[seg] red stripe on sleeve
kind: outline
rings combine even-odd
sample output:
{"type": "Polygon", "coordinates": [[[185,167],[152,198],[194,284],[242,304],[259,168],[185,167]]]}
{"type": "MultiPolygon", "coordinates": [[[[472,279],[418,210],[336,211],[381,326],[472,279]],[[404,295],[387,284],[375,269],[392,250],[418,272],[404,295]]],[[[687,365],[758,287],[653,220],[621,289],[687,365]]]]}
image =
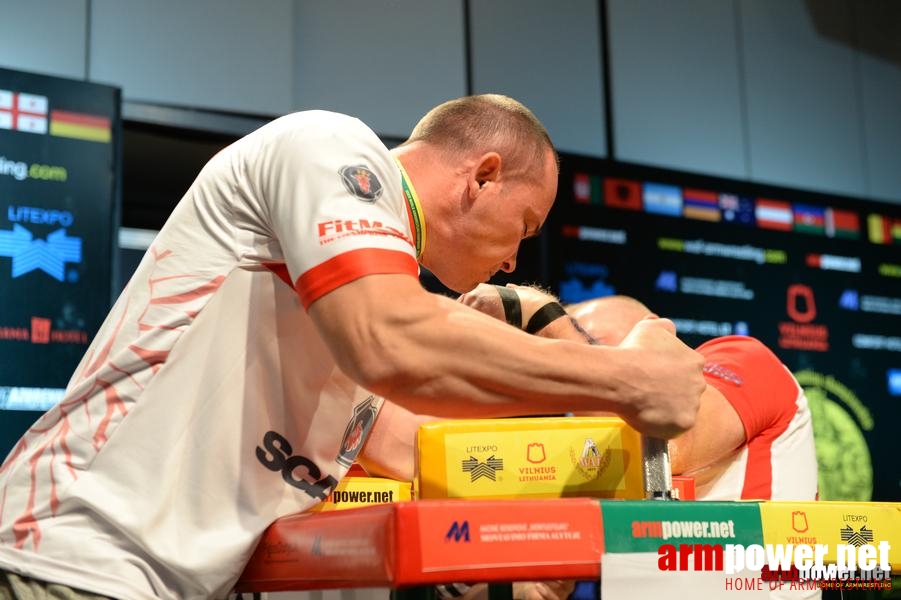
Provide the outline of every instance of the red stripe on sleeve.
{"type": "Polygon", "coordinates": [[[365,248],[342,253],[308,270],[299,277],[294,286],[305,309],[322,296],[363,276],[374,274],[407,274],[418,278],[418,263],[410,254],[395,250],[365,248]]]}
{"type": "Polygon", "coordinates": [[[706,382],[719,390],[734,408],[742,421],[745,430],[748,450],[742,499],[769,499],[772,494],[772,444],[787,428],[795,414],[798,388],[794,378],[777,357],[761,342],[751,337],[743,336],[727,336],[711,340],[696,349],[704,356],[708,364],[722,367],[719,376],[716,369],[705,374],[706,382]],[[731,380],[733,375],[738,381],[731,380]]]}

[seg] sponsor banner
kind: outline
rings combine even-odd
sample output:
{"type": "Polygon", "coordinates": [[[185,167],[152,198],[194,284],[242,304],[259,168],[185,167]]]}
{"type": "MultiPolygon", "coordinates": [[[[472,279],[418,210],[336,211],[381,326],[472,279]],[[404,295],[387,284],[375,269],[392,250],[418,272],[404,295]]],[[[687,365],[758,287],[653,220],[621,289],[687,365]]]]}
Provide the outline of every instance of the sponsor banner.
{"type": "Polygon", "coordinates": [[[877,270],[880,275],[886,277],[897,278],[901,278],[901,264],[885,263],[879,263],[877,270]]]}
{"type": "Polygon", "coordinates": [[[0,386],[0,410],[20,410],[44,412],[58,403],[64,396],[65,388],[41,388],[19,387],[0,386]]]}
{"type": "Polygon", "coordinates": [[[760,504],[760,515],[762,520],[764,544],[799,545],[827,545],[827,551],[824,558],[825,564],[835,564],[838,559],[837,551],[841,547],[859,547],[866,544],[877,547],[884,542],[889,545],[889,559],[894,573],[901,573],[901,503],[832,502],[821,501],[817,502],[765,502],[760,504]]]}
{"type": "Polygon", "coordinates": [[[853,348],[869,350],[879,350],[895,352],[901,352],[901,337],[895,336],[889,336],[878,334],[871,334],[857,333],[852,335],[851,340],[853,348]]]}
{"type": "Polygon", "coordinates": [[[655,282],[655,289],[668,292],[674,293],[678,291],[678,274],[674,271],[665,270],[660,272],[655,282]]]}
{"type": "Polygon", "coordinates": [[[14,223],[12,230],[0,230],[0,257],[11,257],[11,277],[16,278],[38,269],[62,283],[66,278],[66,263],[82,263],[82,238],[68,236],[64,227],[47,234],[46,240],[35,239],[31,231],[18,223],[14,223]]]}
{"type": "Polygon", "coordinates": [[[643,186],[643,199],[645,212],[656,214],[671,216],[682,216],[682,200],[681,189],[677,186],[653,183],[645,183],[643,186]]]}
{"type": "Polygon", "coordinates": [[[655,288],[661,291],[672,292],[680,292],[684,294],[746,300],[754,300],[754,291],[746,287],[745,283],[741,281],[725,280],[684,276],[680,278],[675,271],[661,271],[655,282],[655,288]]]}
{"type": "Polygon", "coordinates": [[[680,286],[680,291],[684,294],[700,295],[704,296],[745,300],[753,300],[755,296],[754,291],[747,288],[744,282],[740,281],[724,280],[682,276],[680,286]]]}
{"type": "Polygon", "coordinates": [[[740,321],[735,323],[709,320],[700,320],[684,318],[671,318],[679,335],[685,335],[689,334],[713,337],[731,335],[749,335],[749,328],[746,322],[740,321]]]}
{"type": "MultiPolygon", "coordinates": [[[[662,598],[681,598],[704,599],[736,597],[745,600],[751,599],[766,600],[770,598],[770,586],[760,578],[760,572],[746,569],[730,575],[721,570],[675,572],[658,569],[658,552],[648,553],[605,553],[602,557],[601,597],[607,600],[658,600],[662,598]]],[[[693,564],[693,558],[688,558],[688,564],[693,564]]]]}
{"type": "Polygon", "coordinates": [[[887,386],[889,394],[893,396],[901,396],[901,368],[893,368],[887,370],[887,386]]]}
{"type": "Polygon", "coordinates": [[[563,303],[573,303],[615,294],[615,289],[607,284],[606,280],[609,275],[609,268],[605,264],[575,261],[564,263],[564,272],[566,279],[561,280],[559,287],[559,297],[563,303]]]}
{"type": "Polygon", "coordinates": [[[860,257],[853,257],[839,256],[827,254],[817,254],[811,253],[806,256],[806,263],[808,267],[824,270],[829,270],[856,273],[860,273],[862,266],[860,257]]]}
{"type": "Polygon", "coordinates": [[[847,289],[842,292],[838,302],[838,306],[846,310],[857,311],[860,307],[860,299],[857,290],[847,289]]]}
{"type": "Polygon", "coordinates": [[[307,511],[312,513],[347,509],[376,504],[407,501],[412,499],[412,483],[383,478],[348,476],[343,478],[325,500],[319,503],[307,511]]]}
{"type": "Polygon", "coordinates": [[[657,239],[657,246],[660,250],[707,256],[712,256],[729,259],[753,262],[759,264],[785,264],[788,259],[785,250],[764,248],[748,245],[737,245],[706,241],[702,239],[692,240],[685,240],[677,238],[661,237],[657,239]]]}
{"type": "Polygon", "coordinates": [[[693,502],[601,501],[601,511],[604,530],[604,546],[607,553],[652,552],[657,555],[662,544],[680,545],[740,544],[744,545],[761,544],[763,540],[759,505],[755,502],[693,502]]]}
{"type": "Polygon", "coordinates": [[[901,315],[901,298],[867,295],[860,296],[860,310],[864,312],[895,315],[901,315]]]}
{"type": "Polygon", "coordinates": [[[564,237],[574,238],[583,241],[613,244],[618,245],[624,245],[628,242],[627,233],[625,230],[580,226],[564,225],[561,232],[564,237]]]}
{"type": "MultiPolygon", "coordinates": [[[[18,181],[29,179],[65,183],[68,178],[68,170],[64,166],[35,163],[29,164],[23,161],[14,160],[0,155],[0,176],[11,177],[18,181]]],[[[16,215],[24,211],[42,211],[46,209],[32,207],[14,206],[10,205],[8,209],[9,221],[24,220],[16,215]]],[[[40,222],[31,218],[29,222],[40,222]]]]}
{"type": "Polygon", "coordinates": [[[813,322],[816,318],[817,314],[815,295],[812,287],[802,284],[792,284],[787,287],[786,313],[793,322],[781,322],[777,324],[779,335],[778,342],[779,348],[825,352],[829,351],[829,329],[827,325],[813,322]]]}
{"type": "MultiPolygon", "coordinates": [[[[580,498],[549,501],[528,501],[428,502],[421,510],[419,549],[422,571],[433,576],[453,570],[466,569],[484,574],[494,580],[501,580],[497,569],[519,568],[521,573],[531,565],[536,571],[528,576],[541,579],[534,574],[543,566],[559,569],[564,565],[582,569],[591,564],[597,570],[602,547],[601,520],[596,501],[580,498]]],[[[485,581],[471,578],[461,581],[485,581]]],[[[419,503],[406,504],[410,508],[419,503]]],[[[456,576],[464,575],[458,571],[456,576]]]]}
{"type": "Polygon", "coordinates": [[[417,498],[512,498],[578,496],[609,498],[644,498],[640,436],[619,419],[612,417],[570,417],[564,418],[485,419],[448,421],[426,424],[419,429],[416,450],[417,498]]]}
{"type": "Polygon", "coordinates": [[[563,578],[568,579],[599,579],[602,549],[600,513],[596,501],[583,498],[570,499],[499,501],[421,501],[362,507],[356,510],[294,515],[278,519],[266,530],[234,588],[238,591],[270,591],[360,587],[394,587],[451,582],[502,581],[563,578]]]}

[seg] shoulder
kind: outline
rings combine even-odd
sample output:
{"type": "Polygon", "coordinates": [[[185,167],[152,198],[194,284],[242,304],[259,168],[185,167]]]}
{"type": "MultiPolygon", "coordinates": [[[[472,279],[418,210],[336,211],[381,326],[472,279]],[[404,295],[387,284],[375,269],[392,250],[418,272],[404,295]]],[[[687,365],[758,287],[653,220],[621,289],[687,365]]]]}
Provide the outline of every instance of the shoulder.
{"type": "Polygon", "coordinates": [[[310,110],[291,113],[278,118],[272,121],[257,131],[261,134],[273,138],[289,140],[294,139],[317,138],[326,139],[330,138],[336,141],[356,139],[366,139],[378,141],[378,136],[364,123],[358,118],[340,113],[322,110],[310,110]]]}
{"type": "Polygon", "coordinates": [[[731,399],[739,395],[746,396],[756,404],[772,404],[794,406],[799,392],[799,387],[793,375],[775,354],[761,341],[749,336],[726,336],[711,340],[698,347],[697,351],[705,357],[705,376],[709,384],[716,387],[731,399]]]}
{"type": "Polygon", "coordinates": [[[776,367],[784,368],[779,358],[762,341],[750,336],[737,336],[733,335],[714,338],[697,347],[696,351],[709,360],[720,360],[732,364],[743,364],[753,368],[776,367]]]}

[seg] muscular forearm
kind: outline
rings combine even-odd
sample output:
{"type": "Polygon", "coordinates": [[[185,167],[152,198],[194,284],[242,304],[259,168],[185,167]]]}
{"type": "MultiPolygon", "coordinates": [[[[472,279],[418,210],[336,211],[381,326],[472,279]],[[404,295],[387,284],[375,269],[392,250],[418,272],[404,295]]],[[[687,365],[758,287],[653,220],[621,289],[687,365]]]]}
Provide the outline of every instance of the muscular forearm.
{"type": "Polygon", "coordinates": [[[417,413],[448,417],[490,417],[572,411],[600,410],[616,412],[640,430],[667,438],[692,425],[701,382],[700,372],[702,361],[667,332],[655,331],[650,324],[633,341],[614,348],[587,345],[532,336],[444,297],[424,293],[413,278],[398,276],[364,277],[327,295],[311,307],[310,314],[323,331],[340,366],[365,387],[417,413]],[[676,410],[659,402],[672,389],[681,390],[684,409],[676,410]],[[389,284],[393,293],[385,293],[389,284]]]}

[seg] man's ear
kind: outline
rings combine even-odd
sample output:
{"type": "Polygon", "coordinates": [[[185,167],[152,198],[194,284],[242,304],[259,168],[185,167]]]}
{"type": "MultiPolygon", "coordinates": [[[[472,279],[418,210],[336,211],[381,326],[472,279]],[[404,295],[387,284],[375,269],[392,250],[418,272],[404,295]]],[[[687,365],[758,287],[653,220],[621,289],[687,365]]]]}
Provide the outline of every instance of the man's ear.
{"type": "Polygon", "coordinates": [[[469,189],[471,198],[475,198],[484,186],[489,183],[496,182],[500,175],[502,159],[499,153],[491,151],[484,154],[479,157],[470,173],[469,189]]]}

